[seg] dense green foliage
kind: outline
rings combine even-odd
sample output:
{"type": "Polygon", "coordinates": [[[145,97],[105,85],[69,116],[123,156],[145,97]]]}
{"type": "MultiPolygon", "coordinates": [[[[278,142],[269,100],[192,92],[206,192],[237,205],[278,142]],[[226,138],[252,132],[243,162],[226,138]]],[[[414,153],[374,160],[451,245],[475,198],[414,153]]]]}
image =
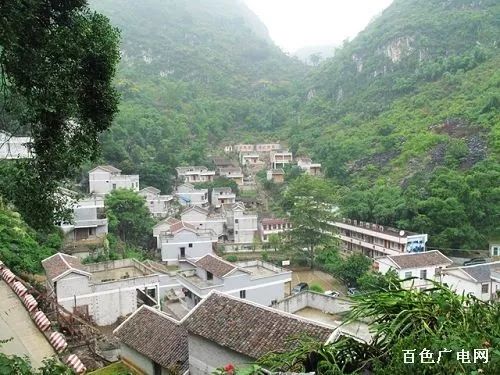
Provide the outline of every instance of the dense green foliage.
{"type": "Polygon", "coordinates": [[[0,201],[0,259],[15,273],[23,272],[30,273],[42,272],[41,262],[44,258],[48,257],[57,251],[62,243],[62,233],[56,232],[42,235],[38,234],[23,221],[18,213],[10,210],[0,201]]]}
{"type": "Polygon", "coordinates": [[[271,43],[265,27],[242,2],[229,0],[171,0],[167,1],[153,0],[105,0],[91,2],[94,7],[110,17],[113,23],[122,30],[122,59],[116,83],[122,99],[116,124],[103,139],[103,158],[126,172],[140,173],[143,184],[155,186],[166,192],[171,190],[176,167],[184,163],[194,165],[204,164],[207,151],[226,137],[236,141],[245,136],[240,130],[263,132],[259,137],[263,139],[277,128],[285,125],[291,109],[297,102],[296,78],[304,75],[306,66],[288,57],[271,43]]]}
{"type": "MultiPolygon", "coordinates": [[[[25,375],[29,374],[34,375],[72,375],[73,371],[65,365],[54,358],[45,359],[42,366],[38,369],[33,368],[28,358],[5,354],[0,351],[0,374],[5,375],[25,375]]],[[[2,343],[0,340],[0,347],[2,343]]]]}
{"type": "Polygon", "coordinates": [[[36,0],[25,1],[15,0],[0,3],[0,34],[1,102],[2,128],[31,135],[34,158],[17,164],[17,172],[6,176],[19,187],[4,195],[15,204],[27,222],[35,228],[46,229],[52,226],[58,206],[53,197],[60,182],[71,177],[84,160],[94,158],[99,149],[98,135],[110,127],[117,108],[118,97],[112,83],[119,56],[117,31],[110,26],[107,18],[89,9],[85,0],[73,0],[64,2],[36,0]]]}
{"type": "Polygon", "coordinates": [[[292,229],[283,232],[284,241],[287,247],[294,250],[307,253],[311,268],[314,267],[316,253],[320,249],[331,244],[335,240],[331,234],[332,228],[330,223],[334,220],[336,216],[334,212],[335,202],[335,196],[330,186],[324,180],[306,175],[302,175],[294,180],[288,187],[284,195],[282,204],[284,211],[289,214],[289,219],[292,225],[292,229]]]}
{"type": "Polygon", "coordinates": [[[154,223],[149,211],[145,204],[145,198],[140,196],[136,192],[126,189],[116,189],[106,196],[105,203],[106,210],[109,223],[109,231],[117,236],[121,240],[129,244],[146,248],[148,247],[149,241],[154,223]]]}
{"type": "Polygon", "coordinates": [[[500,327],[497,322],[500,317],[500,304],[488,304],[474,298],[459,296],[445,287],[437,285],[433,288],[423,292],[403,289],[397,284],[393,284],[389,290],[366,293],[354,299],[354,306],[347,320],[367,319],[374,337],[373,343],[363,343],[346,336],[332,343],[323,344],[300,338],[294,350],[287,353],[271,353],[258,360],[265,369],[293,372],[302,372],[313,371],[318,374],[362,374],[366,369],[376,374],[496,374],[500,364],[500,354],[497,348],[500,340],[500,327]],[[487,349],[489,360],[485,364],[483,360],[473,361],[473,349],[487,349]],[[424,350],[433,353],[432,359],[435,363],[421,363],[419,353],[424,350]],[[456,353],[463,350],[471,353],[471,363],[464,363],[458,359],[456,353]],[[415,359],[413,364],[405,363],[403,359],[404,350],[414,350],[415,359]],[[441,360],[437,363],[438,351],[452,350],[442,355],[441,360]]]}

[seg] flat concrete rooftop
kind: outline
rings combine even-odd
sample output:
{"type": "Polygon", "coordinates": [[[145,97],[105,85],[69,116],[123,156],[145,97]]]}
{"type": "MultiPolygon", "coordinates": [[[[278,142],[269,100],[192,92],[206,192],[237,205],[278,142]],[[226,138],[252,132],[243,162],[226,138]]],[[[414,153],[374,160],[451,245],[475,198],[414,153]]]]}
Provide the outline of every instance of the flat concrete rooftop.
{"type": "Polygon", "coordinates": [[[122,279],[133,278],[147,275],[148,273],[143,272],[137,268],[132,266],[127,266],[129,267],[124,267],[105,270],[100,271],[92,272],[92,280],[95,282],[100,282],[113,281],[122,279]]]}

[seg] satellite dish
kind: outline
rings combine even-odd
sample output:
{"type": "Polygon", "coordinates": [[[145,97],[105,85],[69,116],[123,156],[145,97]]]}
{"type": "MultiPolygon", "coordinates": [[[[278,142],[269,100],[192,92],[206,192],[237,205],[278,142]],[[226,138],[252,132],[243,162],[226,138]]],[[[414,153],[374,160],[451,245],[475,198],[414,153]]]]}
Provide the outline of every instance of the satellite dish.
{"type": "Polygon", "coordinates": [[[402,229],[399,233],[399,236],[404,236],[405,235],[405,231],[403,230],[402,229]]]}

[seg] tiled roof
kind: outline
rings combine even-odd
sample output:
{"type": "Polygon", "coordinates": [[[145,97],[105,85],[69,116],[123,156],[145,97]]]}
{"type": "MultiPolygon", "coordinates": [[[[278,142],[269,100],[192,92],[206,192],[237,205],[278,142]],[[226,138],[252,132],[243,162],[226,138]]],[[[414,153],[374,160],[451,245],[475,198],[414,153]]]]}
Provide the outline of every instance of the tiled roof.
{"type": "Polygon", "coordinates": [[[453,262],[437,250],[418,253],[410,253],[398,255],[390,256],[387,257],[395,263],[399,269],[404,269],[417,268],[429,266],[429,267],[441,265],[446,264],[451,265],[453,262]]]}
{"type": "Polygon", "coordinates": [[[288,351],[293,344],[288,339],[302,335],[308,336],[321,342],[326,342],[336,329],[287,313],[214,291],[197,305],[194,310],[184,318],[183,323],[188,332],[203,337],[220,345],[252,358],[259,358],[270,351],[288,351]]]}
{"type": "Polygon", "coordinates": [[[155,194],[157,194],[161,192],[161,190],[151,186],[149,186],[147,187],[142,189],[140,192],[149,192],[155,194]]]}
{"type": "Polygon", "coordinates": [[[173,233],[175,233],[181,230],[186,229],[187,229],[195,231],[198,229],[196,227],[192,225],[182,221],[179,221],[171,225],[169,231],[173,233]]]}
{"type": "Polygon", "coordinates": [[[144,305],[119,326],[114,333],[120,340],[123,343],[167,369],[173,369],[177,368],[181,370],[173,373],[183,373],[188,370],[189,365],[188,360],[188,348],[187,331],[178,322],[162,313],[144,305]]]}
{"type": "Polygon", "coordinates": [[[491,278],[491,274],[490,265],[484,264],[481,265],[462,267],[460,269],[478,282],[489,282],[491,278]]]}
{"type": "Polygon", "coordinates": [[[99,168],[102,169],[111,173],[120,173],[121,171],[121,170],[111,165],[100,165],[90,171],[91,172],[99,168]]]}
{"type": "Polygon", "coordinates": [[[231,173],[235,172],[238,173],[242,173],[242,169],[239,167],[221,167],[220,169],[219,167],[219,172],[222,173],[231,173]]]}
{"type": "Polygon", "coordinates": [[[236,266],[212,254],[208,254],[196,261],[196,266],[200,267],[211,273],[217,277],[222,277],[237,268],[236,266]]]}
{"type": "Polygon", "coordinates": [[[54,281],[59,277],[69,270],[73,270],[79,273],[89,274],[81,263],[77,257],[76,257],[61,253],[56,253],[56,254],[43,260],[42,261],[42,265],[49,280],[54,281]]]}
{"type": "Polygon", "coordinates": [[[272,174],[274,175],[281,174],[279,175],[284,175],[284,170],[280,168],[278,169],[272,169],[272,174]]]}

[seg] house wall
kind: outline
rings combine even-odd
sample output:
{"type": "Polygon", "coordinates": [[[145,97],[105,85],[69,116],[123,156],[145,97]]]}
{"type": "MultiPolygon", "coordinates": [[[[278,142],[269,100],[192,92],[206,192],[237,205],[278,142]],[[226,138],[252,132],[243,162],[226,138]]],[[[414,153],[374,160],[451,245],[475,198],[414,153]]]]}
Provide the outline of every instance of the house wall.
{"type": "Polygon", "coordinates": [[[112,174],[109,172],[102,170],[97,170],[89,173],[89,189],[91,193],[107,194],[113,190],[113,185],[116,185],[117,190],[119,188],[131,189],[134,191],[139,191],[139,175],[130,175],[112,174]]]}
{"type": "Polygon", "coordinates": [[[139,369],[145,374],[150,375],[154,375],[153,368],[153,364],[150,358],[147,357],[136,351],[136,350],[121,342],[120,343],[120,356],[123,361],[131,364],[135,368],[139,369]]]}
{"type": "Polygon", "coordinates": [[[147,288],[155,287],[157,291],[156,295],[158,296],[159,284],[159,275],[152,275],[94,284],[85,276],[72,273],[60,279],[57,283],[57,298],[59,303],[69,311],[73,311],[74,307],[83,306],[87,305],[89,314],[93,318],[97,325],[107,325],[112,324],[121,316],[125,316],[133,312],[137,309],[137,295],[136,289],[144,290],[147,288]]]}
{"type": "MultiPolygon", "coordinates": [[[[441,266],[437,266],[416,268],[400,270],[396,270],[400,279],[406,279],[406,272],[411,272],[411,277],[417,277],[417,279],[410,280],[403,283],[402,286],[405,288],[417,287],[417,288],[428,287],[432,285],[428,280],[420,279],[421,271],[426,270],[427,272],[427,279],[439,281],[439,275],[436,279],[436,273],[439,267],[444,268],[448,265],[443,263],[441,266]]],[[[379,273],[386,274],[390,270],[395,268],[391,266],[391,263],[388,259],[386,262],[378,261],[379,273]]]]}
{"type": "Polygon", "coordinates": [[[471,293],[477,298],[483,301],[487,301],[491,299],[491,289],[495,290],[491,282],[489,282],[488,293],[481,293],[481,285],[484,283],[480,283],[470,280],[470,281],[456,275],[450,272],[448,272],[442,275],[442,282],[446,284],[459,295],[463,294],[467,295],[471,293]]]}
{"type": "Polygon", "coordinates": [[[350,301],[343,299],[309,291],[305,291],[286,298],[273,305],[273,308],[290,313],[294,313],[304,308],[309,307],[331,314],[336,314],[348,312],[351,308],[352,304],[350,301]]]}
{"type": "Polygon", "coordinates": [[[216,233],[217,237],[221,236],[224,232],[224,225],[226,222],[226,218],[222,217],[209,217],[205,214],[200,212],[195,211],[191,211],[182,215],[182,221],[194,225],[197,229],[212,230],[216,233]]]}
{"type": "Polygon", "coordinates": [[[246,215],[241,211],[234,211],[234,243],[252,243],[253,241],[254,235],[257,230],[257,215],[246,215]],[[238,220],[238,223],[235,221],[238,220]]]}
{"type": "Polygon", "coordinates": [[[198,259],[207,254],[213,253],[212,246],[213,243],[209,237],[200,236],[190,231],[184,230],[179,232],[173,237],[169,238],[167,243],[163,237],[161,247],[162,261],[166,261],[173,264],[177,263],[180,256],[180,248],[185,247],[185,258],[192,259],[198,259]],[[192,247],[188,247],[191,242],[192,247]]]}
{"type": "Polygon", "coordinates": [[[189,333],[188,336],[189,358],[189,370],[191,375],[210,375],[216,368],[224,366],[229,363],[233,364],[234,366],[245,365],[254,361],[255,359],[241,354],[229,349],[223,347],[211,341],[196,335],[189,333]]]}

